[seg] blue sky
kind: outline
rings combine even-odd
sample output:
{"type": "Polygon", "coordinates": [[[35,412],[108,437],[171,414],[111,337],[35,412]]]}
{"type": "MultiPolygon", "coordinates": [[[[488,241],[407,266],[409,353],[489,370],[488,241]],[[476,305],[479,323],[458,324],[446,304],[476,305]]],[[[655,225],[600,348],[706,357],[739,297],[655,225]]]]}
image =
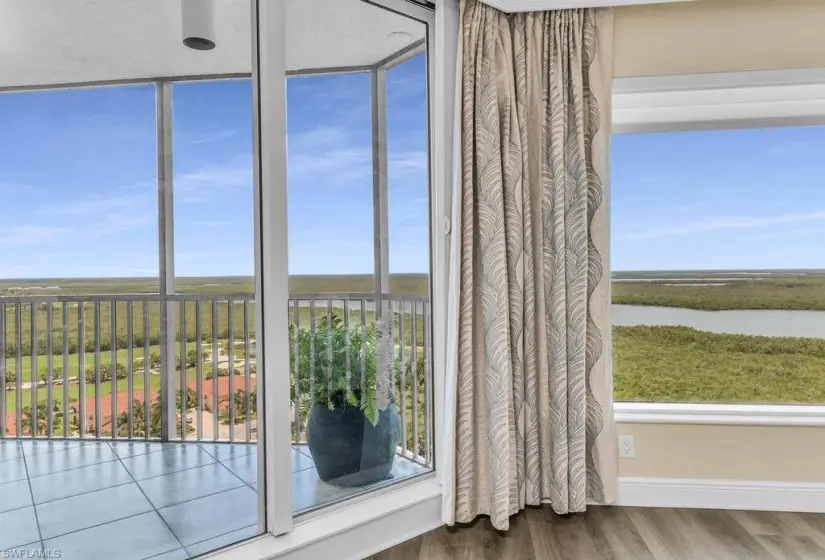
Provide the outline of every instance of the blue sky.
{"type": "MultiPolygon", "coordinates": [[[[135,86],[0,95],[0,278],[146,276],[157,275],[157,168],[154,88],[135,86]]],[[[369,74],[290,78],[287,83],[289,164],[288,173],[290,272],[294,274],[369,273],[373,272],[372,169],[369,74]]],[[[253,273],[251,86],[249,81],[180,83],[173,86],[175,190],[175,267],[178,276],[244,275],[253,273]]],[[[428,234],[427,129],[425,59],[421,55],[388,72],[388,115],[390,272],[425,272],[429,270],[428,234]]]]}
{"type": "MultiPolygon", "coordinates": [[[[825,234],[825,127],[796,127],[613,136],[611,157],[612,267],[616,270],[781,268],[823,268],[821,240],[825,234]]],[[[150,86],[123,87],[0,95],[0,278],[150,276],[157,274],[157,199],[154,89],[150,86]]],[[[293,274],[371,273],[373,266],[371,123],[368,74],[292,78],[288,81],[289,189],[289,268],[293,274]]],[[[253,273],[251,127],[251,84],[247,81],[178,84],[174,86],[176,269],[180,277],[253,273]]],[[[388,122],[390,237],[390,266],[392,273],[428,271],[427,131],[424,57],[418,57],[390,71],[388,78],[388,122]]]]}
{"type": "Polygon", "coordinates": [[[825,234],[825,127],[795,127],[626,135],[613,135],[611,156],[612,270],[802,268],[825,268],[825,252],[822,248],[825,234]]]}

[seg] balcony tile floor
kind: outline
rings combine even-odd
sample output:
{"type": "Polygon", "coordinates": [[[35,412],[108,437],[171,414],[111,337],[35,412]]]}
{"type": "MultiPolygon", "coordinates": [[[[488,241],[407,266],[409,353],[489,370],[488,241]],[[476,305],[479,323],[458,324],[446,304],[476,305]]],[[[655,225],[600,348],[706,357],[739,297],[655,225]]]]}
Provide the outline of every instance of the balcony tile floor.
{"type": "MultiPolygon", "coordinates": [[[[61,560],[86,560],[105,559],[164,560],[187,559],[253,536],[257,533],[257,448],[255,444],[0,440],[0,558],[5,550],[59,550],[61,560]]],[[[319,481],[306,446],[292,447],[293,510],[297,512],[362,492],[365,488],[339,488],[319,481]]],[[[377,483],[370,489],[427,471],[424,467],[397,457],[391,480],[377,483]]]]}

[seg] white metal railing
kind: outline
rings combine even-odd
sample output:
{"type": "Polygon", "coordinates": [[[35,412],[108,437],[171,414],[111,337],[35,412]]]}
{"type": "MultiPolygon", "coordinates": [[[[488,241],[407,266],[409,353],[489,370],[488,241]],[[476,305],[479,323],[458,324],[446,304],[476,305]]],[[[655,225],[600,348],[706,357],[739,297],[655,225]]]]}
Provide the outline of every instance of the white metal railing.
{"type": "Polygon", "coordinates": [[[377,383],[375,346],[376,338],[376,318],[382,314],[392,317],[390,333],[393,338],[394,351],[390,390],[401,421],[402,435],[397,452],[427,466],[432,463],[431,428],[431,379],[430,304],[426,296],[390,294],[343,294],[292,294],[290,301],[290,367],[293,421],[293,441],[302,443],[305,438],[306,423],[310,407],[319,399],[334,400],[334,391],[339,390],[340,397],[375,414],[377,383]]]}
{"type": "Polygon", "coordinates": [[[253,440],[255,436],[255,369],[251,295],[129,295],[93,296],[13,296],[0,298],[0,405],[0,436],[29,437],[160,439],[163,425],[174,414],[178,426],[170,439],[229,440],[253,440]],[[165,387],[176,387],[175,399],[162,398],[165,387]]]}
{"type": "MultiPolygon", "coordinates": [[[[167,439],[209,441],[255,441],[257,437],[257,399],[253,296],[244,294],[160,295],[133,294],[92,296],[0,296],[0,437],[162,440],[164,425],[175,426],[167,439]],[[175,399],[162,398],[166,387],[175,387],[175,399]]],[[[309,407],[319,398],[321,385],[343,387],[346,399],[374,412],[376,383],[374,338],[376,317],[386,313],[392,317],[394,349],[391,392],[400,416],[403,435],[397,452],[422,464],[432,464],[430,304],[425,296],[371,294],[295,294],[290,297],[290,363],[293,440],[303,443],[309,407]]]]}

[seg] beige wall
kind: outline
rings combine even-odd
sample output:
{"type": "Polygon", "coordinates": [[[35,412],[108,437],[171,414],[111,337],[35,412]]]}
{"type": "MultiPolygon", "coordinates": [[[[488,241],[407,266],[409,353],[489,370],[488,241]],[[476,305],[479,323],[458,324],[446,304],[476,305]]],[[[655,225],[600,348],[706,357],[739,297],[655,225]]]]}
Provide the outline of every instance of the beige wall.
{"type": "Polygon", "coordinates": [[[618,434],[634,436],[635,459],[619,459],[619,477],[631,477],[718,479],[733,479],[758,481],[805,482],[825,482],[825,428],[649,424],[618,424],[618,434]]]}
{"type": "MultiPolygon", "coordinates": [[[[825,66],[825,0],[700,0],[693,2],[615,8],[615,76],[659,75],[798,67],[825,66]]],[[[635,436],[635,459],[620,459],[620,476],[800,482],[825,482],[825,428],[687,425],[619,424],[618,434],[635,436]]]]}
{"type": "Polygon", "coordinates": [[[614,76],[634,76],[819,66],[825,66],[825,0],[699,0],[692,2],[621,7],[615,10],[614,76]]]}

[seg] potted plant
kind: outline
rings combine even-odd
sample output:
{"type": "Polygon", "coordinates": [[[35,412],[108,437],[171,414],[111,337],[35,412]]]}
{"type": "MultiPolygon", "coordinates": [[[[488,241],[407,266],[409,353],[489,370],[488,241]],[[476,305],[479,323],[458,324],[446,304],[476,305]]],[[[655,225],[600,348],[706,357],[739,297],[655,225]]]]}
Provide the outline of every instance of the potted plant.
{"type": "Polygon", "coordinates": [[[314,329],[291,329],[292,372],[296,372],[294,360],[298,361],[298,389],[303,399],[311,398],[311,403],[300,403],[308,408],[306,440],[318,474],[322,481],[342,487],[359,486],[389,478],[402,430],[391,389],[394,346],[391,321],[379,321],[362,332],[360,326],[347,329],[342,318],[333,313],[330,319],[322,318],[314,329]],[[349,347],[349,369],[346,363],[349,347]],[[294,350],[297,341],[297,356],[294,350]]]}

